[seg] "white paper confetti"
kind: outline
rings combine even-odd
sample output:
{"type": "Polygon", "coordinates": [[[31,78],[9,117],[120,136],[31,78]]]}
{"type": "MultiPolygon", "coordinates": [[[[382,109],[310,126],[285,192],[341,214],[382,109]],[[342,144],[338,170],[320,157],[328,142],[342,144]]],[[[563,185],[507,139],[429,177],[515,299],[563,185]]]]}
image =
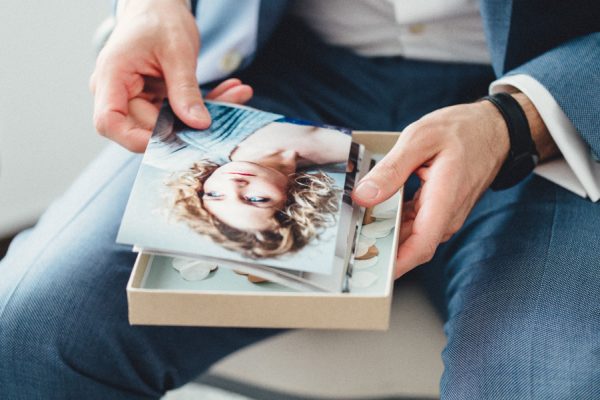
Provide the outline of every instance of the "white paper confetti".
{"type": "Polygon", "coordinates": [[[397,213],[397,209],[392,209],[394,210],[377,211],[373,211],[373,212],[372,216],[378,220],[387,219],[391,219],[395,218],[397,213]]]}
{"type": "Polygon", "coordinates": [[[375,238],[370,238],[365,236],[361,234],[359,237],[359,244],[363,244],[364,245],[368,248],[376,244],[376,242],[375,238]]]}
{"type": "Polygon", "coordinates": [[[395,220],[391,219],[386,220],[378,221],[362,226],[361,234],[368,238],[381,238],[387,236],[395,226],[395,220]]]}
{"type": "Polygon", "coordinates": [[[180,274],[183,279],[189,281],[199,281],[207,278],[211,271],[217,268],[217,265],[201,262],[194,264],[192,264],[180,270],[180,274]]]}
{"type": "Polygon", "coordinates": [[[370,247],[366,242],[362,242],[360,240],[357,244],[357,246],[355,252],[355,257],[360,257],[366,254],[368,251],[370,247]]]}
{"type": "Polygon", "coordinates": [[[350,285],[351,289],[354,288],[366,288],[374,284],[377,279],[377,275],[371,272],[367,271],[358,271],[354,273],[350,279],[350,285]]]}
{"type": "Polygon", "coordinates": [[[199,261],[197,259],[181,257],[174,257],[171,262],[172,266],[175,270],[179,271],[187,266],[195,263],[199,261]]]}
{"type": "Polygon", "coordinates": [[[196,266],[192,265],[181,270],[180,274],[183,279],[187,281],[199,281],[205,279],[210,273],[210,267],[204,266],[196,266]]]}
{"type": "Polygon", "coordinates": [[[201,260],[191,258],[177,257],[172,259],[171,263],[173,268],[178,271],[183,279],[189,281],[197,281],[205,279],[211,272],[217,268],[217,264],[212,263],[201,260]]]}
{"type": "Polygon", "coordinates": [[[363,260],[355,260],[353,266],[353,270],[361,270],[366,269],[372,267],[376,265],[378,261],[378,257],[376,256],[369,259],[363,260]]]}
{"type": "Polygon", "coordinates": [[[379,219],[395,218],[397,213],[398,208],[400,203],[400,195],[398,191],[395,195],[383,202],[373,207],[372,216],[379,219]]]}

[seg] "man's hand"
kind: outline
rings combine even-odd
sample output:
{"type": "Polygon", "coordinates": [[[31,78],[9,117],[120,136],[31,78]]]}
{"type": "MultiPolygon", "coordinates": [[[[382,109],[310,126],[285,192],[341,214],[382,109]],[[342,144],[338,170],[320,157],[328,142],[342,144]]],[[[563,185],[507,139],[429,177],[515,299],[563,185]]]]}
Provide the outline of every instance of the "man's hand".
{"type": "Polygon", "coordinates": [[[98,57],[95,70],[90,81],[90,86],[95,98],[94,122],[98,132],[133,151],[140,152],[145,149],[161,103],[167,95],[176,115],[188,125],[198,129],[207,128],[210,124],[210,117],[203,103],[195,73],[200,43],[200,36],[193,17],[183,1],[163,0],[131,0],[126,3],[110,38],[98,57]]]}
{"type": "MultiPolygon", "coordinates": [[[[414,171],[421,181],[421,186],[412,200],[403,204],[402,222],[397,267],[397,277],[430,260],[441,242],[447,241],[462,225],[476,202],[495,178],[508,154],[510,144],[506,125],[498,110],[488,101],[447,107],[428,114],[405,129],[394,147],[359,184],[352,197],[360,204],[368,207],[377,204],[393,195],[406,181],[414,171]]],[[[522,105],[527,115],[535,142],[542,158],[548,158],[557,151],[541,119],[526,97],[520,93],[515,96],[522,105]]]]}

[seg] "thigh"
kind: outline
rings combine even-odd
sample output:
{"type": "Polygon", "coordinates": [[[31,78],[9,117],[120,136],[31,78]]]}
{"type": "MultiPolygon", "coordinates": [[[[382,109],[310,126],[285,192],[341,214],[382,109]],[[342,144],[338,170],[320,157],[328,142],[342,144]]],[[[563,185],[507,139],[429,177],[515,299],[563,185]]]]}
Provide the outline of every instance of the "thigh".
{"type": "Polygon", "coordinates": [[[600,206],[577,196],[539,177],[532,177],[513,189],[500,192],[487,192],[475,208],[462,229],[453,239],[441,247],[428,268],[441,273],[446,293],[446,332],[449,342],[443,354],[445,370],[442,382],[442,392],[445,398],[524,398],[547,399],[597,398],[600,394],[600,267],[600,206]]]}
{"type": "Polygon", "coordinates": [[[34,229],[17,238],[0,267],[0,397],[13,399],[118,398],[157,398],[165,391],[191,380],[217,360],[237,349],[273,334],[275,330],[161,327],[132,326],[128,325],[125,287],[135,258],[130,246],[116,245],[115,237],[140,158],[112,145],[45,214],[34,229]]]}

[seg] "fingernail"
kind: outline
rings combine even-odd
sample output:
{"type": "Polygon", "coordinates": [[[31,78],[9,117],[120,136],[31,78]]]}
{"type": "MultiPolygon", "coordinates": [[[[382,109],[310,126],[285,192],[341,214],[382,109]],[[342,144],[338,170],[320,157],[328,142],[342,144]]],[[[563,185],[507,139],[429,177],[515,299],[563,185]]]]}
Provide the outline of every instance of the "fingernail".
{"type": "Polygon", "coordinates": [[[355,195],[364,200],[368,200],[376,198],[380,191],[377,185],[370,181],[362,181],[358,186],[355,191],[355,195]]]}
{"type": "Polygon", "coordinates": [[[189,114],[194,118],[200,120],[205,120],[209,119],[208,111],[205,106],[204,106],[200,104],[195,104],[189,107],[189,114]]]}

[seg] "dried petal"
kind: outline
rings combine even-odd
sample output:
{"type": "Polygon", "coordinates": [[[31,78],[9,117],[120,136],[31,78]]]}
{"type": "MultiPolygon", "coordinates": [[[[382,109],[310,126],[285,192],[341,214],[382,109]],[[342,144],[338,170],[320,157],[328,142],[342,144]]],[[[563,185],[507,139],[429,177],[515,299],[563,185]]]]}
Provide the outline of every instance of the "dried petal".
{"type": "Polygon", "coordinates": [[[379,251],[377,247],[375,246],[370,246],[367,252],[360,256],[354,258],[357,260],[366,260],[370,259],[379,255],[379,251]]]}

